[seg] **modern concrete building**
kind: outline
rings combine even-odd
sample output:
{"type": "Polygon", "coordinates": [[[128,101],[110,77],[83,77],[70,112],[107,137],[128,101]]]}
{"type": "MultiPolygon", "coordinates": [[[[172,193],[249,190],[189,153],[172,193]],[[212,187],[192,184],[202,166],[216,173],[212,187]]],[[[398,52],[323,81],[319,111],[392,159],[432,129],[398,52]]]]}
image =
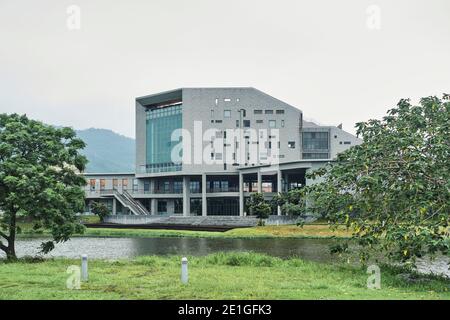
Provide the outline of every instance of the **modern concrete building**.
{"type": "MultiPolygon", "coordinates": [[[[303,120],[302,111],[297,108],[253,88],[183,88],[137,98],[135,107],[136,117],[136,173],[122,174],[85,174],[88,181],[86,192],[88,208],[91,201],[103,201],[107,203],[113,214],[207,216],[246,216],[245,200],[254,192],[262,192],[268,200],[279,192],[283,192],[313,183],[304,177],[307,172],[334,160],[337,154],[362,141],[338,127],[317,125],[303,120]]],[[[279,207],[272,214],[281,214],[279,207]]]]}

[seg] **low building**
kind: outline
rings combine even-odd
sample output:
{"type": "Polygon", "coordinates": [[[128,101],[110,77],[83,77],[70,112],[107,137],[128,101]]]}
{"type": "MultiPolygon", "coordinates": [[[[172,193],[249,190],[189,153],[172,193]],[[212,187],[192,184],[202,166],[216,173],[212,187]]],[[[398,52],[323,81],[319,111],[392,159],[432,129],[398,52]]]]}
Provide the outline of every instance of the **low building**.
{"type": "MultiPolygon", "coordinates": [[[[113,214],[207,216],[246,216],[245,201],[254,192],[261,192],[268,200],[276,194],[313,183],[306,178],[306,172],[322,166],[336,158],[337,154],[363,141],[338,127],[317,125],[304,120],[301,110],[253,88],[184,88],[136,98],[136,173],[112,174],[85,174],[88,182],[86,189],[87,211],[92,200],[106,202],[113,214]]],[[[281,214],[279,208],[274,210],[274,214],[281,214]]]]}

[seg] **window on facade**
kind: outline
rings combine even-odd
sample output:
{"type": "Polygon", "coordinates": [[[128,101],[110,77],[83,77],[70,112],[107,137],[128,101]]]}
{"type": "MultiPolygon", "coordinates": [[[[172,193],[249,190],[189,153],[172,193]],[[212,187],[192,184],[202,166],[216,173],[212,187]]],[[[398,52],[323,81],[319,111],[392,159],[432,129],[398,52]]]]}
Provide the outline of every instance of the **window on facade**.
{"type": "Polygon", "coordinates": [[[329,154],[327,153],[303,153],[303,159],[327,159],[329,158],[329,154]]]}
{"type": "Polygon", "coordinates": [[[179,141],[171,141],[173,131],[182,127],[182,104],[178,104],[167,107],[157,108],[150,108],[146,110],[146,169],[148,173],[179,171],[182,169],[182,165],[173,163],[171,155],[173,147],[179,143],[179,141]]]}
{"type": "Polygon", "coordinates": [[[254,110],[254,114],[262,114],[263,113],[262,110],[254,110]]]}
{"type": "Polygon", "coordinates": [[[273,110],[265,110],[265,114],[273,114],[273,110]]]}
{"type": "Polygon", "coordinates": [[[190,181],[190,192],[193,193],[201,193],[200,186],[200,181],[190,181]]]}
{"type": "Polygon", "coordinates": [[[276,120],[269,120],[269,128],[275,128],[276,126],[276,120]]]}
{"type": "Polygon", "coordinates": [[[284,114],[284,110],[276,110],[276,114],[284,114]]]}
{"type": "Polygon", "coordinates": [[[242,116],[245,117],[246,117],[246,110],[244,109],[242,109],[242,116]]]}
{"type": "Polygon", "coordinates": [[[128,188],[128,179],[122,179],[122,185],[123,189],[127,190],[128,188]]]}
{"type": "MultiPolygon", "coordinates": [[[[146,193],[150,192],[150,181],[146,180],[145,182],[144,180],[144,192],[146,192],[146,193]]],[[[137,185],[136,188],[137,190],[137,185]]]]}
{"type": "Polygon", "coordinates": [[[100,190],[105,190],[106,186],[106,180],[104,179],[100,179],[100,190]]]}
{"type": "Polygon", "coordinates": [[[118,186],[118,179],[113,179],[113,189],[116,190],[117,190],[118,186]]]}
{"type": "Polygon", "coordinates": [[[222,120],[215,120],[215,123],[222,123],[222,120]]]}
{"type": "Polygon", "coordinates": [[[90,184],[89,182],[90,186],[90,190],[92,191],[95,191],[96,187],[96,179],[90,179],[90,184]]]}
{"type": "Polygon", "coordinates": [[[174,213],[177,214],[183,213],[183,203],[182,199],[175,199],[174,202],[174,213]]]}
{"type": "Polygon", "coordinates": [[[218,160],[222,160],[222,153],[216,153],[215,155],[215,159],[218,160]]]}
{"type": "Polygon", "coordinates": [[[183,182],[181,181],[174,181],[174,193],[182,193],[183,187],[183,182]]]}
{"type": "Polygon", "coordinates": [[[260,124],[263,123],[263,120],[256,120],[256,123],[260,124]]]}
{"type": "Polygon", "coordinates": [[[236,127],[240,127],[240,125],[239,120],[236,120],[236,127]]]}
{"type": "Polygon", "coordinates": [[[243,120],[243,126],[247,128],[250,127],[250,120],[243,120]]]}
{"type": "Polygon", "coordinates": [[[224,110],[224,118],[230,118],[231,116],[231,110],[224,110]]]}
{"type": "Polygon", "coordinates": [[[285,125],[285,121],[283,120],[281,120],[281,127],[284,127],[285,125]]]}
{"type": "Polygon", "coordinates": [[[349,141],[344,141],[345,146],[346,145],[350,145],[352,143],[349,141]]]}
{"type": "Polygon", "coordinates": [[[288,143],[288,147],[292,149],[295,148],[295,141],[289,141],[288,143]]]}
{"type": "Polygon", "coordinates": [[[329,133],[327,132],[303,132],[303,150],[328,150],[329,146],[329,133]]]}
{"type": "Polygon", "coordinates": [[[158,212],[161,213],[166,213],[167,211],[167,203],[168,202],[164,201],[159,200],[158,203],[158,212]]]}

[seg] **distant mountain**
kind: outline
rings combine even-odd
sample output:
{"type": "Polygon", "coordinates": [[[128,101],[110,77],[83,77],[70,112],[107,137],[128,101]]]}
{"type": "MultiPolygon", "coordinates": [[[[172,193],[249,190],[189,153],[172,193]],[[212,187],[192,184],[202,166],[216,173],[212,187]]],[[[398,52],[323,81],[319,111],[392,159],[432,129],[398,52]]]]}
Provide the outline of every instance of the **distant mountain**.
{"type": "Polygon", "coordinates": [[[82,152],[89,160],[86,170],[87,173],[126,173],[135,171],[135,140],[116,133],[110,130],[102,129],[92,129],[80,130],[76,130],[78,137],[82,139],[87,145],[85,149],[82,152]]]}

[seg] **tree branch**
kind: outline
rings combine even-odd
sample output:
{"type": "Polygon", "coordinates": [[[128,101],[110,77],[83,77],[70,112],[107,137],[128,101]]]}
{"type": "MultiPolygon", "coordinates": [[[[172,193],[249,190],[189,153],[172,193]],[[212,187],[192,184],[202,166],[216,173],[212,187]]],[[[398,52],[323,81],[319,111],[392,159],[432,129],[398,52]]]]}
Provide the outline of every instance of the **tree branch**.
{"type": "Polygon", "coordinates": [[[9,237],[4,233],[0,231],[0,236],[4,238],[6,239],[4,240],[9,240],[9,237]]]}
{"type": "Polygon", "coordinates": [[[9,247],[7,247],[4,245],[3,244],[0,240],[0,249],[6,252],[8,248],[9,247]]]}

